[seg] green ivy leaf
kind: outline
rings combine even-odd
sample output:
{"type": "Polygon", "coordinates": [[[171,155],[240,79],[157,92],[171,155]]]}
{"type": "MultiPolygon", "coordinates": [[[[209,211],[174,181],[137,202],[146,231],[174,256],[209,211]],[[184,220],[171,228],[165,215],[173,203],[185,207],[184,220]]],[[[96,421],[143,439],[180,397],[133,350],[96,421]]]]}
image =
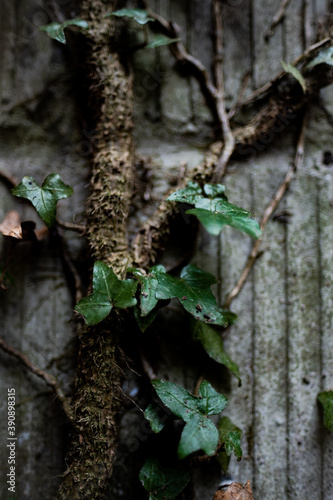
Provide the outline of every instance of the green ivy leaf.
{"type": "Polygon", "coordinates": [[[298,82],[302,88],[303,92],[306,93],[306,83],[304,78],[300,71],[294,66],[291,64],[286,63],[283,61],[281,61],[282,66],[285,72],[291,74],[298,82]]]}
{"type": "Polygon", "coordinates": [[[149,458],[144,464],[140,472],[139,477],[144,487],[149,493],[149,500],[173,500],[178,496],[188,483],[190,479],[190,473],[187,469],[179,468],[169,468],[167,469],[162,467],[157,459],[149,458]]]}
{"type": "Polygon", "coordinates": [[[197,182],[189,181],[186,188],[181,189],[171,194],[167,199],[169,201],[174,201],[186,203],[195,205],[196,202],[202,198],[202,189],[197,182]]]}
{"type": "Polygon", "coordinates": [[[162,299],[178,298],[183,307],[192,315],[197,319],[204,322],[226,326],[227,323],[223,315],[219,310],[215,298],[210,289],[210,285],[217,282],[214,276],[200,269],[193,265],[184,266],[179,279],[162,272],[155,273],[158,279],[158,285],[155,298],[162,299]]]}
{"type": "Polygon", "coordinates": [[[94,263],[93,276],[93,293],[79,301],[75,307],[75,310],[82,315],[83,315],[87,324],[92,325],[96,324],[103,320],[111,311],[113,307],[124,308],[135,306],[137,302],[134,296],[137,288],[137,282],[131,279],[123,280],[119,280],[113,271],[104,262],[98,261],[94,263]]]}
{"type": "Polygon", "coordinates": [[[113,12],[104,17],[107,17],[105,18],[112,16],[121,17],[125,17],[134,19],[138,24],[143,25],[149,22],[150,21],[154,21],[155,19],[149,16],[146,10],[133,8],[133,9],[129,8],[125,8],[113,12]]]}
{"type": "Polygon", "coordinates": [[[154,309],[157,313],[158,301],[174,298],[178,298],[185,309],[197,319],[209,323],[227,326],[227,322],[225,318],[218,308],[215,298],[210,289],[210,285],[217,282],[215,277],[193,265],[189,265],[183,268],[179,279],[168,274],[162,265],[152,267],[148,275],[144,274],[140,269],[130,269],[141,284],[140,302],[141,314],[143,317],[149,315],[154,309]]]}
{"type": "Polygon", "coordinates": [[[158,395],[162,401],[175,415],[184,420],[186,424],[183,430],[178,448],[178,455],[180,459],[184,458],[195,451],[202,450],[209,455],[214,454],[218,444],[218,432],[216,428],[208,418],[208,415],[214,415],[219,413],[224,410],[227,405],[227,399],[224,395],[220,394],[206,381],[202,382],[199,391],[199,396],[194,396],[188,391],[174,383],[161,380],[154,380],[152,383],[158,395]]]}
{"type": "Polygon", "coordinates": [[[239,368],[238,366],[230,357],[225,351],[223,341],[219,332],[212,327],[206,324],[199,321],[195,321],[192,333],[194,339],[199,340],[205,350],[209,356],[217,362],[227,367],[233,375],[235,375],[238,379],[241,383],[239,368]]]}
{"type": "Polygon", "coordinates": [[[240,461],[242,457],[241,438],[242,434],[242,430],[234,424],[232,422],[228,417],[225,416],[221,418],[218,426],[218,430],[220,438],[221,443],[225,443],[224,444],[225,451],[229,457],[233,451],[238,461],[240,461]]]}
{"type": "Polygon", "coordinates": [[[159,309],[158,307],[155,307],[149,314],[145,316],[141,316],[141,312],[139,304],[134,307],[134,316],[138,326],[142,333],[150,326],[156,317],[157,313],[159,309]]]}
{"type": "Polygon", "coordinates": [[[179,38],[173,39],[163,35],[155,35],[151,40],[146,46],[146,48],[156,48],[162,46],[168,45],[180,41],[180,39],[179,38]]]}
{"type": "Polygon", "coordinates": [[[218,432],[215,426],[206,416],[193,414],[188,421],[183,430],[178,448],[178,458],[183,459],[192,453],[201,450],[210,456],[214,454],[218,445],[218,432]]]}
{"type": "Polygon", "coordinates": [[[324,424],[327,429],[331,432],[333,431],[333,391],[327,391],[319,393],[317,397],[323,408],[324,412],[324,424]]]}
{"type": "Polygon", "coordinates": [[[316,66],[320,64],[327,64],[332,66],[333,64],[333,47],[329,47],[324,49],[320,51],[316,57],[308,64],[307,65],[305,69],[309,69],[316,66]]]}
{"type": "Polygon", "coordinates": [[[165,413],[161,419],[161,415],[160,417],[161,408],[154,404],[149,404],[144,413],[145,418],[149,421],[151,428],[152,429],[154,433],[159,433],[165,426],[166,418],[162,418],[166,416],[166,414],[165,413]]]}
{"type": "Polygon", "coordinates": [[[248,234],[254,238],[259,238],[262,234],[258,223],[252,218],[250,213],[239,207],[228,202],[224,192],[224,186],[219,184],[218,185],[206,184],[203,190],[196,182],[190,182],[187,187],[171,194],[168,198],[169,201],[176,201],[195,205],[195,208],[186,211],[187,214],[195,215],[204,226],[209,233],[216,236],[219,235],[225,225],[228,225],[248,234]]]}
{"type": "Polygon", "coordinates": [[[45,31],[51,38],[56,40],[61,43],[66,44],[66,39],[64,31],[65,28],[72,25],[87,29],[89,26],[87,22],[83,20],[79,19],[72,19],[68,20],[61,24],[56,22],[51,23],[47,25],[39,27],[40,31],[45,31]]]}
{"type": "Polygon", "coordinates": [[[56,207],[58,200],[70,197],[73,193],[73,189],[69,186],[64,184],[59,175],[55,173],[53,173],[46,178],[41,187],[37,183],[33,177],[23,177],[22,182],[11,190],[11,193],[16,196],[28,199],[33,205],[48,228],[50,228],[54,225],[56,217],[56,207]]]}

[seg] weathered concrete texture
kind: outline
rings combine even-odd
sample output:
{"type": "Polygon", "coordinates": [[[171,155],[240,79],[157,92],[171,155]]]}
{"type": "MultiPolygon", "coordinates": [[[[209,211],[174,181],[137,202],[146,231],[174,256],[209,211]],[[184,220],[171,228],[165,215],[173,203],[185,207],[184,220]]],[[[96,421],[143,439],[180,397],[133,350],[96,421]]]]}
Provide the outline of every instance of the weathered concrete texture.
{"type": "MultiPolygon", "coordinates": [[[[229,353],[241,368],[242,387],[233,379],[226,383],[224,370],[215,373],[215,383],[230,398],[226,414],[243,429],[243,461],[231,461],[230,471],[235,479],[243,483],[250,478],[257,499],[330,499],[332,495],[332,439],[323,428],[322,417],[316,399],[318,391],[333,388],[332,332],[333,328],[332,309],[332,217],[333,177],[331,165],[322,165],[323,151],[332,151],[332,88],[322,91],[322,98],[326,111],[312,106],[308,111],[309,121],[307,133],[304,165],[277,211],[287,213],[286,222],[269,221],[262,246],[264,250],[239,297],[234,302],[232,308],[239,316],[238,322],[226,332],[225,343],[229,353]]],[[[285,19],[276,29],[274,34],[266,43],[264,36],[277,9],[278,2],[225,2],[225,21],[224,25],[225,59],[224,63],[227,103],[233,105],[241,86],[240,81],[248,71],[252,72],[252,78],[245,93],[265,83],[281,70],[281,59],[289,62],[298,57],[313,39],[317,22],[325,14],[326,2],[290,2],[285,19]]],[[[259,220],[294,158],[298,126],[292,119],[290,124],[267,144],[257,143],[249,160],[232,164],[225,182],[230,200],[254,212],[259,220]]],[[[226,227],[220,239],[211,237],[202,230],[194,262],[204,269],[219,275],[220,286],[217,295],[221,304],[236,281],[244,265],[251,246],[250,238],[226,227]]],[[[137,139],[143,153],[147,150],[168,171],[168,158],[163,155],[172,147],[161,141],[158,156],[147,147],[146,133],[142,130],[137,139]]],[[[198,470],[194,477],[199,498],[211,498],[212,484],[216,485],[219,474],[215,471],[206,487],[198,470]]],[[[196,377],[208,372],[202,365],[198,371],[190,370],[183,374],[183,383],[189,390],[194,388],[196,377]]],[[[168,353],[157,374],[181,382],[177,361],[175,374],[167,372],[168,353]]],[[[191,2],[191,13],[195,12],[198,2],[191,2]]],[[[199,45],[191,45],[195,56],[199,45]]],[[[188,148],[189,163],[192,157],[192,149],[188,148]]],[[[168,12],[168,1],[162,8],[168,12]]],[[[169,128],[171,143],[174,136],[169,128]]],[[[177,90],[173,96],[176,103],[177,90]]]]}
{"type": "MultiPolygon", "coordinates": [[[[20,179],[25,175],[32,175],[40,185],[49,173],[58,172],[66,183],[73,185],[75,193],[72,199],[60,201],[59,218],[70,222],[76,219],[78,223],[84,212],[84,200],[86,196],[87,154],[84,148],[88,140],[79,130],[75,99],[70,89],[70,69],[67,65],[64,48],[50,39],[37,27],[50,21],[48,8],[43,2],[29,1],[5,1],[0,4],[1,43],[0,66],[1,115],[0,124],[0,169],[20,179]]],[[[75,327],[73,321],[73,298],[64,268],[60,242],[53,235],[35,246],[29,243],[19,244],[12,252],[9,272],[8,291],[1,290],[1,337],[8,343],[29,357],[34,364],[57,376],[67,392],[72,381],[76,346],[74,341],[75,327]]],[[[6,442],[8,436],[6,422],[7,408],[7,388],[16,388],[16,499],[53,498],[64,467],[64,456],[69,429],[61,409],[49,387],[42,381],[29,373],[13,358],[1,352],[0,375],[1,401],[1,427],[0,496],[5,499],[10,497],[6,481],[8,470],[6,442]]],[[[39,228],[43,225],[37,214],[28,204],[11,196],[8,187],[1,181],[0,194],[0,220],[9,210],[16,209],[24,220],[34,220],[39,228]]],[[[70,232],[68,244],[77,259],[83,249],[76,234],[70,232]]],[[[1,239],[2,264],[11,249],[1,239]]],[[[62,2],[63,7],[70,8],[69,2],[62,2]]]]}
{"type": "MultiPolygon", "coordinates": [[[[305,162],[277,212],[288,211],[286,223],[269,221],[262,246],[264,251],[232,308],[239,316],[237,323],[224,333],[225,347],[241,368],[242,387],[218,365],[211,365],[197,344],[193,350],[186,317],[182,314],[175,320],[175,303],[158,315],[156,327],[145,337],[156,374],[193,390],[200,376],[208,377],[230,400],[225,412],[243,431],[243,460],[238,463],[233,458],[229,469],[234,478],[243,484],[250,478],[256,500],[330,500],[333,496],[333,437],[325,432],[316,398],[318,391],[333,389],[332,303],[333,257],[333,166],[322,164],[323,152],[332,150],[333,91],[331,87],[321,92],[324,108],[311,106],[306,141],[305,162]]],[[[79,129],[74,96],[69,91],[65,49],[37,30],[35,26],[49,22],[47,11],[38,0],[9,1],[0,2],[0,68],[1,109],[0,128],[0,168],[18,177],[33,175],[39,183],[51,172],[57,172],[76,189],[73,197],[60,203],[60,218],[82,222],[86,192],[87,159],[92,146],[92,131],[79,129]]],[[[135,114],[135,138],[140,154],[152,157],[152,206],[177,176],[180,165],[185,162],[190,169],[203,158],[205,148],[216,133],[210,111],[206,106],[197,82],[176,65],[166,46],[152,51],[139,50],[134,56],[136,109],[135,114]]],[[[1,337],[30,357],[33,362],[58,376],[67,389],[72,379],[73,340],[72,299],[56,241],[40,243],[38,252],[27,244],[17,249],[10,269],[13,279],[7,292],[1,291],[1,337]]],[[[289,4],[285,18],[267,43],[263,38],[280,2],[255,0],[231,0],[224,3],[224,72],[228,107],[235,103],[245,74],[251,74],[245,94],[269,80],[281,69],[281,59],[289,62],[302,53],[307,41],[313,37],[316,23],[325,12],[327,2],[294,0],[289,4]]],[[[15,387],[17,391],[17,426],[18,448],[17,498],[52,498],[64,466],[64,444],[68,433],[61,411],[47,387],[7,355],[0,353],[1,417],[5,420],[7,387],[15,387]]],[[[293,160],[298,126],[293,122],[267,144],[257,142],[250,159],[231,164],[225,182],[229,199],[254,212],[259,219],[293,160]]],[[[194,263],[218,276],[219,283],[214,290],[221,305],[239,276],[252,244],[250,238],[226,227],[220,238],[211,237],[202,228],[194,263]]],[[[182,26],[181,36],[187,48],[212,71],[213,51],[211,1],[153,0],[150,6],[182,26]]],[[[130,408],[122,422],[120,457],[110,495],[111,499],[146,498],[137,478],[139,468],[138,455],[151,436],[138,410],[130,408]]],[[[221,469],[197,467],[193,476],[197,499],[210,500],[222,476],[221,469]]],[[[10,196],[7,187],[0,182],[0,220],[11,209],[17,209],[23,217],[41,223],[31,208],[10,196]]],[[[132,374],[123,389],[144,408],[151,396],[139,391],[137,378],[132,374]]],[[[7,469],[6,452],[0,462],[0,498],[7,498],[7,469]]],[[[76,234],[71,232],[67,242],[75,258],[80,258],[82,246],[76,234]]],[[[1,444],[7,439],[6,428],[1,425],[1,444]]],[[[149,445],[151,451],[160,444],[158,440],[149,445]]],[[[141,31],[135,35],[137,40],[144,39],[141,31]]]]}

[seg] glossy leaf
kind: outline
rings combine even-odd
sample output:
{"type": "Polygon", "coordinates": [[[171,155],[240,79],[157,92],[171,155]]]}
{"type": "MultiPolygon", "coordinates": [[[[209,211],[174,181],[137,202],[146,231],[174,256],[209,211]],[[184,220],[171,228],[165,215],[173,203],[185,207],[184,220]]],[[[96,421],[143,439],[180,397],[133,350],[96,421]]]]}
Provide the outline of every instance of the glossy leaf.
{"type": "Polygon", "coordinates": [[[185,309],[197,319],[205,322],[214,324],[227,325],[226,319],[219,310],[214,296],[211,291],[210,286],[217,281],[214,276],[200,269],[193,265],[188,265],[183,269],[179,278],[167,274],[165,269],[162,265],[152,267],[149,274],[145,274],[139,269],[130,269],[141,284],[140,300],[141,316],[146,316],[159,307],[160,301],[174,298],[178,298],[185,309]]]}
{"type": "Polygon", "coordinates": [[[70,197],[73,193],[73,189],[69,186],[64,184],[59,175],[55,173],[53,173],[46,178],[41,187],[37,183],[33,177],[24,177],[19,185],[15,186],[11,191],[12,194],[16,196],[28,199],[33,205],[48,228],[50,228],[54,225],[56,217],[56,205],[59,200],[70,197]]]}
{"type": "Polygon", "coordinates": [[[187,469],[179,468],[181,467],[167,469],[162,467],[157,459],[153,458],[148,458],[142,468],[139,475],[140,480],[149,494],[149,500],[173,500],[179,495],[189,482],[190,478],[190,473],[187,469]]]}
{"type": "Polygon", "coordinates": [[[195,451],[202,450],[207,454],[212,455],[216,450],[218,443],[218,431],[212,422],[208,419],[208,415],[212,415],[219,414],[227,405],[227,399],[224,395],[220,394],[206,381],[202,382],[199,391],[199,396],[194,396],[188,391],[174,383],[161,380],[154,380],[152,383],[158,395],[164,404],[177,416],[183,419],[186,423],[182,433],[178,449],[178,457],[184,458],[195,451]]]}
{"type": "Polygon", "coordinates": [[[186,188],[181,189],[171,194],[167,199],[169,201],[174,201],[186,203],[191,204],[195,204],[202,196],[202,190],[198,183],[191,181],[189,181],[186,188]]]}
{"type": "Polygon", "coordinates": [[[317,397],[323,408],[324,414],[324,424],[327,429],[331,432],[333,431],[333,391],[326,391],[319,393],[317,397]]]}
{"type": "Polygon", "coordinates": [[[161,408],[154,404],[149,404],[144,413],[145,418],[150,422],[150,425],[154,433],[158,433],[165,427],[165,423],[167,418],[167,414],[165,412],[163,416],[161,416],[161,408]]]}
{"type": "Polygon", "coordinates": [[[138,24],[143,25],[149,22],[150,21],[154,21],[154,18],[150,17],[149,16],[146,10],[142,9],[132,8],[125,8],[118,10],[111,13],[104,17],[116,16],[117,17],[125,17],[134,19],[138,24]]]}
{"type": "Polygon", "coordinates": [[[200,450],[204,451],[207,455],[212,455],[215,453],[218,443],[219,438],[217,429],[215,426],[206,416],[202,415],[194,414],[188,421],[183,430],[178,448],[178,458],[183,459],[192,453],[200,450]]]}
{"type": "Polygon", "coordinates": [[[306,83],[304,78],[300,71],[294,66],[292,64],[288,64],[283,61],[281,61],[282,66],[285,72],[291,74],[298,82],[302,88],[303,92],[306,93],[306,83]]]}
{"type": "Polygon", "coordinates": [[[41,31],[45,31],[51,38],[56,40],[61,43],[66,44],[66,39],[64,29],[69,26],[77,26],[86,29],[90,26],[88,24],[86,21],[79,19],[72,19],[68,20],[61,24],[56,22],[43,26],[39,28],[41,31]]]}
{"type": "Polygon", "coordinates": [[[307,63],[306,69],[309,69],[316,66],[316,65],[323,64],[333,65],[333,47],[327,47],[329,48],[322,49],[314,59],[308,64],[307,63]]]}
{"type": "Polygon", "coordinates": [[[229,355],[225,352],[223,341],[219,332],[211,326],[199,321],[196,321],[193,328],[192,332],[194,339],[199,340],[205,350],[209,356],[217,362],[227,367],[233,375],[234,375],[240,380],[240,374],[238,365],[234,362],[232,360],[229,355]]]}
{"type": "Polygon", "coordinates": [[[210,286],[217,281],[214,276],[200,269],[193,265],[189,265],[183,268],[179,279],[165,273],[158,272],[154,274],[158,277],[158,286],[156,292],[156,298],[163,299],[178,298],[185,309],[197,319],[204,322],[226,326],[227,323],[223,315],[219,310],[214,296],[211,291],[210,286]]]}
{"type": "Polygon", "coordinates": [[[259,238],[262,234],[258,223],[254,220],[249,212],[239,207],[228,202],[224,192],[224,185],[205,184],[203,191],[196,182],[190,182],[187,187],[171,194],[168,199],[170,201],[176,201],[195,205],[195,209],[190,209],[185,212],[196,216],[210,234],[218,236],[226,224],[248,234],[254,238],[259,238]]]}
{"type": "Polygon", "coordinates": [[[94,265],[93,276],[93,293],[79,301],[75,308],[76,311],[83,315],[87,324],[91,325],[96,324],[103,320],[111,311],[113,307],[124,308],[134,306],[137,302],[134,296],[137,288],[137,282],[131,279],[125,280],[119,280],[111,268],[101,261],[97,261],[94,265]]]}
{"type": "Polygon", "coordinates": [[[221,443],[223,443],[225,451],[229,456],[234,453],[238,461],[240,461],[242,457],[241,438],[242,434],[242,430],[234,424],[232,422],[228,417],[225,416],[221,418],[218,426],[218,430],[221,443]]]}
{"type": "Polygon", "coordinates": [[[168,45],[180,41],[180,39],[179,38],[175,39],[172,39],[166,36],[162,35],[155,35],[146,46],[146,48],[156,48],[162,46],[168,45]]]}

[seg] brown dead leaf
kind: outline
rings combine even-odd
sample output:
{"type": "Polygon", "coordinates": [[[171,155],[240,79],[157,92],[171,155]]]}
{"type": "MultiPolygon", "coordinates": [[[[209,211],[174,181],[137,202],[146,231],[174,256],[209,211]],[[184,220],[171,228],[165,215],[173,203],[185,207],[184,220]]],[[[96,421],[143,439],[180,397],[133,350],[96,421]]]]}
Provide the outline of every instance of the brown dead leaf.
{"type": "Polygon", "coordinates": [[[48,233],[46,226],[39,230],[35,231],[36,224],[32,221],[26,221],[20,222],[20,217],[17,211],[13,210],[6,214],[3,220],[0,224],[0,233],[2,233],[4,237],[13,241],[36,241],[36,236],[39,241],[48,233]]]}
{"type": "Polygon", "coordinates": [[[22,239],[23,238],[22,233],[22,231],[20,223],[20,217],[17,211],[13,210],[6,214],[3,220],[0,224],[0,231],[3,235],[4,236],[8,236],[13,237],[18,239],[22,239]]]}
{"type": "Polygon", "coordinates": [[[251,486],[249,479],[243,487],[240,483],[232,483],[225,491],[219,490],[215,493],[213,500],[254,500],[253,494],[251,486]]]}

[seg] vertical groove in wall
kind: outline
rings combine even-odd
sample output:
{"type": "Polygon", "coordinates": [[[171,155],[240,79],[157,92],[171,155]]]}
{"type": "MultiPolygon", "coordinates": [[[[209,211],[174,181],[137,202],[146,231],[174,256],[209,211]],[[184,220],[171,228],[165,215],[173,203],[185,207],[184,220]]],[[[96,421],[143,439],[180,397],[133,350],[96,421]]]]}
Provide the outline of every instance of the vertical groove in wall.
{"type": "MultiPolygon", "coordinates": [[[[317,253],[318,275],[318,315],[319,345],[319,387],[321,392],[323,389],[323,324],[322,320],[323,310],[323,299],[322,295],[323,279],[323,264],[321,242],[322,244],[322,233],[320,211],[321,207],[320,202],[321,197],[320,182],[318,178],[316,188],[316,217],[317,239],[317,253]]],[[[320,469],[321,473],[320,482],[321,489],[320,496],[321,500],[324,500],[324,434],[320,433],[320,469]]]]}
{"type": "Polygon", "coordinates": [[[289,372],[290,363],[289,354],[290,339],[289,337],[290,333],[289,312],[289,285],[288,281],[289,271],[288,244],[289,234],[288,229],[288,225],[285,223],[284,247],[285,267],[285,337],[286,335],[285,344],[286,348],[285,352],[286,376],[285,380],[286,400],[286,440],[287,444],[286,449],[286,475],[287,479],[286,483],[287,489],[286,493],[287,497],[286,500],[289,500],[290,487],[289,483],[290,475],[290,422],[289,403],[290,395],[289,372]]]}
{"type": "Polygon", "coordinates": [[[250,50],[251,70],[251,74],[252,90],[256,89],[256,84],[254,74],[255,56],[255,52],[254,31],[254,21],[253,4],[254,0],[249,0],[250,5],[249,14],[249,21],[250,43],[250,50]]]}
{"type": "MultiPolygon", "coordinates": [[[[251,360],[252,380],[252,415],[251,419],[252,445],[251,455],[252,465],[252,472],[253,484],[252,484],[254,495],[256,491],[256,457],[255,444],[256,430],[255,426],[256,418],[256,382],[255,365],[256,361],[255,356],[255,336],[256,314],[256,286],[255,288],[256,281],[255,276],[256,274],[254,266],[250,277],[251,283],[251,315],[252,321],[251,330],[252,328],[251,337],[252,335],[251,344],[251,352],[250,356],[251,360]]],[[[254,205],[254,185],[253,174],[250,174],[250,188],[252,203],[252,209],[254,205]]]]}

